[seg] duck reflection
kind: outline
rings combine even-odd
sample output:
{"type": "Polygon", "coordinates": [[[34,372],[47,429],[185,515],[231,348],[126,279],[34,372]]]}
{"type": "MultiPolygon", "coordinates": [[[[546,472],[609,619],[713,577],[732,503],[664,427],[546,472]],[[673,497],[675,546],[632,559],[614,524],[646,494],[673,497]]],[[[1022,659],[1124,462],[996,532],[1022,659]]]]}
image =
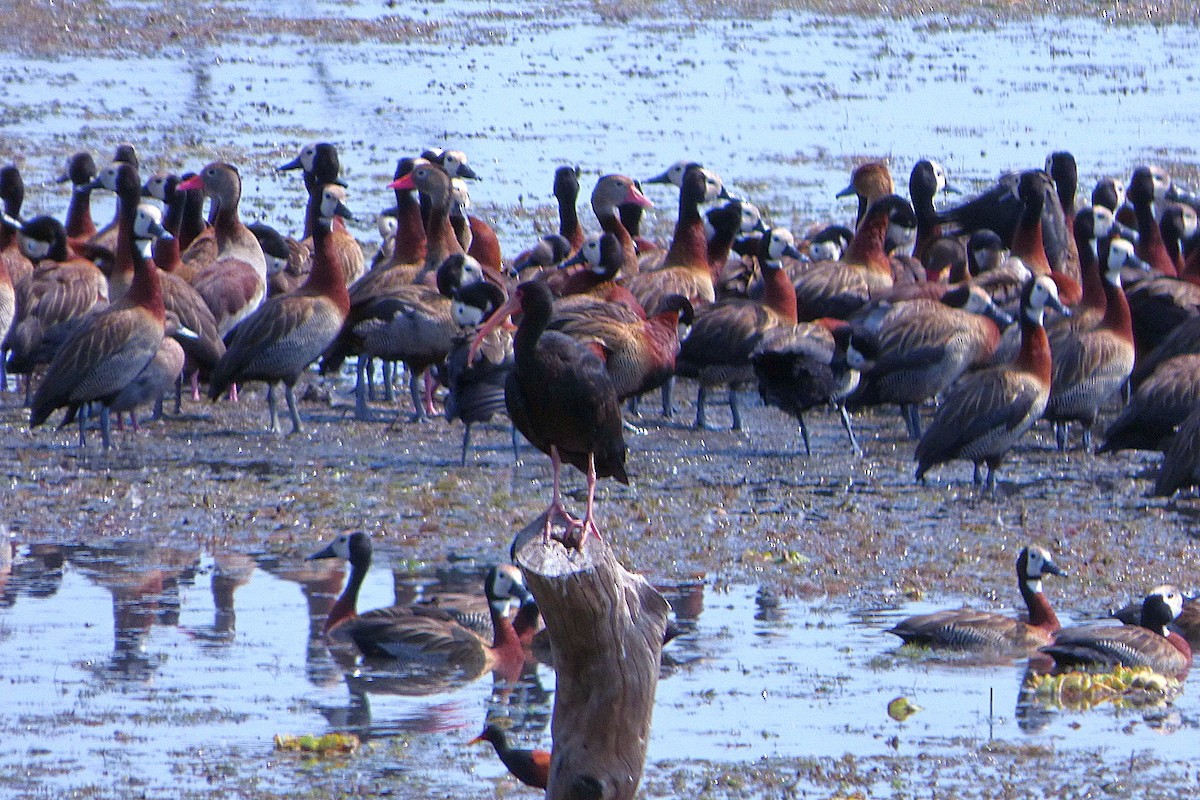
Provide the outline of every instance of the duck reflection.
{"type": "Polygon", "coordinates": [[[236,637],[236,613],[234,599],[236,590],[250,581],[257,564],[255,558],[249,554],[225,550],[214,553],[210,586],[214,604],[214,620],[210,626],[192,626],[185,632],[204,646],[225,646],[233,643],[236,637]]]}
{"type": "Polygon", "coordinates": [[[32,543],[22,550],[1,525],[0,527],[0,608],[11,608],[21,595],[32,598],[50,598],[60,589],[63,577],[64,554],[61,545],[50,543],[32,543]]]}
{"type": "Polygon", "coordinates": [[[114,629],[114,648],[109,662],[96,668],[99,677],[121,681],[142,682],[149,680],[163,658],[146,650],[146,641],[153,625],[178,626],[180,607],[179,586],[193,582],[200,555],[198,549],[172,548],[149,542],[122,541],[104,546],[82,545],[67,549],[67,557],[79,573],[112,594],[114,629]]]}

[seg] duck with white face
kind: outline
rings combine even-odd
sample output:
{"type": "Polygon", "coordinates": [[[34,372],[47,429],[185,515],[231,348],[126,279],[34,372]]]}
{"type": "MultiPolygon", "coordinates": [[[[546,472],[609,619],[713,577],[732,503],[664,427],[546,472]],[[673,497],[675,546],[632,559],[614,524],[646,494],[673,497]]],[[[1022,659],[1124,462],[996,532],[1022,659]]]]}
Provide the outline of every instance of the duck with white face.
{"type": "Polygon", "coordinates": [[[1160,674],[1182,678],[1191,667],[1192,652],[1188,642],[1178,633],[1167,628],[1182,613],[1184,602],[1183,594],[1172,585],[1162,585],[1151,591],[1143,600],[1139,626],[1102,624],[1067,628],[1059,632],[1052,644],[1040,648],[1040,652],[1053,659],[1053,670],[1065,670],[1076,668],[1147,667],[1160,674]]]}
{"type": "Polygon", "coordinates": [[[981,467],[986,463],[988,470],[984,491],[990,495],[995,489],[995,474],[1009,450],[1041,418],[1048,402],[1051,385],[1051,361],[1049,344],[1044,327],[1045,309],[1050,308],[1065,314],[1070,314],[1059,300],[1056,284],[1048,275],[1033,277],[1023,292],[1021,307],[1021,347],[1013,363],[967,373],[950,387],[932,423],[918,443],[914,457],[918,464],[915,476],[919,482],[933,466],[956,459],[973,461],[975,484],[982,482],[981,467]]]}
{"type": "Polygon", "coordinates": [[[940,649],[983,651],[1011,653],[1028,653],[1051,642],[1060,628],[1059,622],[1043,592],[1042,579],[1048,575],[1065,576],[1064,572],[1057,567],[1047,549],[1032,544],[1021,551],[1016,561],[1018,587],[1028,612],[1028,620],[965,607],[909,617],[887,631],[901,638],[905,643],[940,649]]]}

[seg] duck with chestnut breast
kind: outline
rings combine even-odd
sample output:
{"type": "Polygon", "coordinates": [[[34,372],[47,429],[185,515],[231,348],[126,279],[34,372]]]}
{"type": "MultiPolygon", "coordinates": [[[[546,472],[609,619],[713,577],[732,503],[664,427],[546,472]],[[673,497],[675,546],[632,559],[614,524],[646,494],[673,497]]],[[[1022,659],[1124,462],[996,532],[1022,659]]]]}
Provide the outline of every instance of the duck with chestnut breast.
{"type": "Polygon", "coordinates": [[[869,209],[878,200],[895,193],[894,182],[887,164],[882,161],[869,161],[854,167],[849,184],[834,195],[839,198],[855,196],[858,202],[855,218],[855,229],[861,227],[869,209]]]}
{"type": "MultiPolygon", "coordinates": [[[[414,189],[395,189],[396,205],[383,213],[394,219],[395,231],[390,237],[391,251],[385,256],[372,261],[371,270],[405,264],[423,264],[426,254],[426,245],[424,225],[420,202],[414,189]]],[[[393,174],[393,184],[411,171],[419,159],[406,156],[399,159],[393,174]]]]}
{"type": "Polygon", "coordinates": [[[765,404],[777,407],[796,417],[807,456],[811,454],[810,438],[803,414],[817,405],[833,404],[837,409],[854,453],[861,456],[862,451],[855,437],[845,401],[857,388],[865,361],[863,354],[856,348],[851,327],[843,321],[826,319],[816,322],[779,327],[766,332],[756,346],[750,357],[758,382],[759,392],[765,404]]]}
{"type": "Polygon", "coordinates": [[[0,264],[15,287],[33,270],[33,264],[21,251],[17,234],[21,224],[20,212],[24,201],[25,187],[19,169],[14,165],[6,165],[0,169],[0,204],[3,212],[0,216],[0,264]]]}
{"type": "MultiPolygon", "coordinates": [[[[1099,414],[1100,407],[1116,394],[1129,378],[1134,364],[1134,345],[1129,307],[1121,285],[1120,268],[1107,268],[1103,275],[1105,305],[1103,315],[1092,329],[1073,328],[1066,325],[1051,326],[1047,331],[1052,357],[1051,390],[1044,415],[1054,426],[1058,450],[1066,450],[1069,423],[1076,420],[1083,425],[1083,448],[1091,452],[1091,430],[1099,414]]],[[[1094,214],[1089,208],[1078,213],[1074,227],[1081,267],[1089,274],[1098,271],[1095,255],[1094,214]]]]}
{"type": "Polygon", "coordinates": [[[530,596],[518,570],[510,565],[500,565],[489,570],[483,582],[493,628],[492,642],[487,642],[479,633],[461,624],[446,610],[426,604],[392,606],[361,613],[357,613],[358,594],[372,563],[372,544],[369,535],[362,532],[341,535],[323,549],[311,555],[307,559],[342,558],[350,564],[350,573],[345,588],[330,610],[324,629],[325,637],[332,642],[351,642],[365,658],[445,664],[475,676],[491,669],[508,678],[519,674],[525,660],[525,650],[512,624],[503,614],[512,598],[524,603],[530,596]]]}
{"type": "Polygon", "coordinates": [[[741,384],[757,380],[750,358],[761,338],[771,329],[796,326],[797,322],[795,294],[781,260],[784,256],[799,257],[791,233],[786,228],[775,228],[761,237],[756,256],[764,281],[764,295],[761,302],[747,298],[729,298],[698,308],[693,324],[682,344],[676,363],[677,374],[696,379],[699,383],[695,424],[696,429],[706,429],[706,397],[713,387],[724,385],[729,386],[729,404],[733,430],[741,430],[741,418],[737,395],[741,384]]]}
{"type": "Polygon", "coordinates": [[[806,321],[827,317],[845,319],[871,300],[883,295],[891,289],[895,282],[890,258],[885,248],[885,239],[891,226],[914,228],[917,221],[909,201],[896,195],[887,195],[872,204],[840,260],[816,262],[801,270],[794,281],[799,319],[806,321]]]}
{"type": "MultiPolygon", "coordinates": [[[[1056,227],[1061,224],[1062,212],[1051,176],[1043,170],[1028,170],[1020,174],[1017,187],[1018,195],[1022,203],[1022,210],[1015,227],[1010,245],[1011,254],[1020,259],[1036,275],[1048,275],[1053,279],[1058,289],[1061,302],[1068,306],[1075,306],[1082,298],[1082,288],[1076,279],[1060,271],[1065,255],[1065,247],[1059,251],[1053,262],[1050,256],[1052,248],[1047,246],[1048,229],[1045,210],[1052,209],[1056,227]]],[[[1065,237],[1065,224],[1061,229],[1055,231],[1055,237],[1060,233],[1065,237]]]]}
{"type": "MultiPolygon", "coordinates": [[[[460,464],[465,465],[470,446],[473,425],[490,421],[495,415],[507,415],[504,390],[506,380],[514,365],[512,331],[502,327],[493,330],[478,349],[479,357],[468,365],[467,356],[474,333],[504,304],[506,297],[499,287],[484,281],[460,287],[454,294],[451,305],[452,317],[462,332],[447,355],[443,376],[448,390],[444,405],[446,420],[451,421],[458,419],[464,423],[460,464]]],[[[514,425],[511,429],[514,462],[519,460],[517,431],[514,425]]]]}
{"type": "Polygon", "coordinates": [[[712,173],[697,165],[687,167],[680,190],[679,213],[671,245],[664,258],[660,268],[644,271],[626,280],[629,288],[644,309],[656,308],[662,298],[671,294],[683,295],[696,307],[715,301],[715,284],[721,275],[714,275],[708,260],[708,241],[700,205],[718,197],[722,187],[718,178],[712,173]]]}
{"type": "Polygon", "coordinates": [[[468,184],[461,178],[452,176],[452,182],[454,201],[451,207],[451,221],[462,245],[467,253],[491,270],[499,273],[503,268],[502,252],[498,237],[492,227],[486,221],[474,214],[469,213],[473,206],[468,184]]]}
{"type": "MultiPolygon", "coordinates": [[[[122,162],[116,166],[115,186],[117,194],[119,219],[117,252],[130,251],[134,257],[134,278],[126,295],[119,301],[84,319],[58,350],[32,400],[30,422],[32,428],[41,425],[56,408],[68,407],[70,413],[91,402],[100,402],[102,432],[105,450],[111,447],[109,405],[119,392],[137,377],[158,352],[165,331],[165,313],[158,270],[136,246],[134,230],[140,194],[140,181],[135,167],[122,162]]],[[[80,444],[84,447],[86,415],[80,414],[80,444]]]]}
{"type": "Polygon", "coordinates": [[[1066,312],[1058,298],[1057,287],[1049,276],[1039,275],[1030,280],[1022,296],[1020,325],[1022,337],[1020,351],[1012,363],[966,374],[950,387],[932,423],[918,443],[914,457],[918,464],[915,477],[920,482],[931,467],[955,459],[965,459],[974,462],[974,483],[981,483],[981,466],[987,464],[988,470],[984,492],[994,493],[996,472],[1010,449],[1041,417],[1049,397],[1051,373],[1050,349],[1043,325],[1046,307],[1066,312]]]}
{"type": "Polygon", "coordinates": [[[597,479],[608,476],[628,485],[625,465],[626,449],[622,428],[623,424],[616,389],[597,350],[564,333],[547,329],[554,312],[554,299],[548,287],[536,280],[518,286],[503,307],[490,318],[474,338],[467,362],[474,362],[474,353],[486,336],[519,310],[524,313],[514,339],[515,366],[505,385],[506,404],[512,421],[529,442],[552,458],[553,498],[545,514],[545,536],[547,543],[556,520],[566,520],[565,546],[581,549],[590,534],[599,534],[594,519],[594,498],[597,479]],[[560,465],[564,461],[585,473],[587,480],[587,504],[584,518],[580,521],[567,513],[562,504],[560,490],[560,465]]]}
{"type": "Polygon", "coordinates": [[[551,759],[550,751],[540,750],[517,749],[510,747],[505,732],[495,724],[487,724],[480,735],[471,740],[468,744],[487,742],[492,745],[501,761],[513,776],[528,786],[539,789],[546,789],[551,759]]]}
{"type": "Polygon", "coordinates": [[[302,425],[296,405],[294,387],[302,372],[320,357],[337,336],[347,317],[350,303],[342,272],[334,251],[331,234],[334,216],[351,216],[344,204],[345,190],[335,184],[326,184],[322,194],[321,213],[314,227],[314,261],[312,271],[303,287],[293,293],[272,297],[238,326],[230,337],[226,351],[214,369],[210,381],[209,397],[215,400],[234,383],[255,380],[267,382],[271,433],[278,433],[280,429],[275,396],[275,384],[282,381],[294,435],[302,431],[302,425]]]}
{"type": "Polygon", "coordinates": [[[69,331],[83,317],[109,304],[109,283],[95,264],[70,252],[64,226],[53,217],[39,216],[26,221],[21,227],[20,240],[22,251],[37,266],[17,287],[15,315],[10,332],[4,341],[4,347],[9,353],[7,369],[14,374],[31,374],[38,365],[49,362],[69,331]]]}
{"type": "Polygon", "coordinates": [[[982,288],[966,282],[949,290],[939,300],[917,299],[883,303],[862,310],[852,322],[856,340],[867,344],[874,356],[858,390],[848,404],[854,408],[890,403],[899,404],[910,438],[919,439],[921,435],[920,406],[938,396],[967,370],[988,365],[1001,341],[1002,332],[1012,321],[1008,314],[999,309],[982,288]]]}
{"type": "MultiPolygon", "coordinates": [[[[313,229],[321,215],[324,187],[329,184],[346,186],[340,175],[340,161],[336,147],[327,141],[306,145],[295,159],[279,167],[279,170],[301,169],[304,183],[309,198],[306,206],[305,223],[299,246],[310,255],[313,250],[313,229]]],[[[365,260],[362,248],[346,227],[345,222],[340,216],[335,216],[332,222],[331,239],[335,260],[343,274],[346,285],[350,285],[365,273],[365,260]]]]}
{"type": "MultiPolygon", "coordinates": [[[[938,221],[951,227],[952,231],[965,235],[984,229],[995,231],[1011,248],[1027,204],[1020,191],[1020,182],[1025,172],[1015,171],[1002,175],[993,186],[968,201],[939,213],[938,221]]],[[[1065,220],[1065,210],[1060,205],[1052,177],[1042,170],[1027,170],[1045,175],[1045,181],[1039,181],[1042,197],[1035,203],[1041,214],[1042,245],[1049,265],[1061,265],[1068,247],[1065,220]]],[[[1026,228],[1032,230],[1032,221],[1026,221],[1026,228]]]]}
{"type": "Polygon", "coordinates": [[[1077,668],[1147,667],[1160,674],[1181,678],[1190,670],[1193,653],[1187,641],[1180,634],[1167,628],[1183,611],[1183,596],[1174,586],[1164,585],[1155,588],[1143,601],[1139,625],[1087,625],[1060,630],[1052,643],[1040,648],[1039,652],[1053,658],[1053,670],[1062,671],[1077,668]]]}
{"type": "Polygon", "coordinates": [[[242,188],[241,176],[232,165],[215,161],[203,168],[199,174],[184,181],[178,188],[184,191],[200,188],[211,201],[213,212],[213,229],[217,251],[215,260],[197,270],[190,282],[212,311],[220,334],[224,336],[236,325],[250,316],[262,303],[266,295],[266,261],[260,244],[252,232],[241,222],[238,211],[242,188]]]}
{"type": "Polygon", "coordinates": [[[1028,612],[1027,619],[964,607],[909,617],[886,631],[899,637],[907,644],[946,649],[1015,652],[1028,652],[1051,642],[1061,626],[1042,589],[1042,579],[1048,575],[1064,576],[1063,572],[1055,565],[1048,550],[1031,544],[1021,550],[1016,560],[1018,587],[1028,612]]]}
{"type": "MultiPolygon", "coordinates": [[[[133,430],[138,431],[137,409],[148,403],[154,403],[156,419],[161,415],[163,396],[178,385],[185,366],[185,352],[181,342],[198,338],[196,333],[181,323],[178,317],[167,305],[164,291],[165,334],[154,357],[109,403],[109,410],[118,414],[128,412],[133,430]]],[[[153,205],[142,203],[139,207],[134,227],[135,243],[140,253],[149,254],[156,239],[169,234],[161,224],[161,211],[153,205]]]]}
{"type": "Polygon", "coordinates": [[[57,183],[71,183],[72,191],[64,223],[69,245],[83,244],[95,234],[97,229],[91,213],[91,185],[98,171],[94,158],[90,153],[85,151],[74,154],[68,159],[64,171],[56,179],[57,183]]]}
{"type": "MultiPolygon", "coordinates": [[[[106,271],[116,250],[120,211],[115,211],[112,219],[98,229],[94,235],[81,247],[81,254],[97,263],[102,269],[106,271]]],[[[109,166],[125,163],[133,166],[135,170],[140,169],[140,160],[134,146],[129,143],[119,143],[115,149],[109,166]]]]}
{"type": "MultiPolygon", "coordinates": [[[[143,195],[166,197],[165,213],[146,202],[139,206],[139,223],[143,216],[151,217],[171,234],[173,238],[159,237],[153,243],[154,263],[159,267],[165,306],[169,314],[175,317],[180,328],[189,331],[189,335],[176,337],[186,354],[184,377],[190,382],[193,401],[200,401],[199,381],[202,374],[207,377],[226,351],[225,343],[218,330],[216,319],[208,305],[183,274],[177,233],[181,227],[184,207],[188,201],[187,193],[178,190],[178,176],[153,176],[143,187],[143,195]]],[[[181,411],[183,382],[176,388],[175,413],[181,411]]]]}
{"type": "Polygon", "coordinates": [[[922,159],[915,164],[910,174],[909,183],[909,191],[916,218],[916,236],[913,247],[913,256],[928,270],[931,251],[937,241],[943,237],[934,202],[938,193],[960,193],[959,189],[948,182],[946,170],[939,162],[928,159],[922,159]]]}
{"type": "Polygon", "coordinates": [[[1149,264],[1153,271],[1150,276],[1129,287],[1127,294],[1132,316],[1134,339],[1139,356],[1149,353],[1181,324],[1200,315],[1200,276],[1187,271],[1180,276],[1166,246],[1156,212],[1156,189],[1153,171],[1142,165],[1134,171],[1127,193],[1128,198],[1134,209],[1138,233],[1135,252],[1139,259],[1149,264]]]}

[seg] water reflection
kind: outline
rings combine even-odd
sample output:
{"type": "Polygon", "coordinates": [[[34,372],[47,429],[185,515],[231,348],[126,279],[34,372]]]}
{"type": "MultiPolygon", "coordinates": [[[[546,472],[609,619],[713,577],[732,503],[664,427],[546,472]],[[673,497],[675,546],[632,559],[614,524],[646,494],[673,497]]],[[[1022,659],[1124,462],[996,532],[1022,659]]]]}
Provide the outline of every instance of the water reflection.
{"type": "MultiPolygon", "coordinates": [[[[457,748],[489,722],[498,722],[535,747],[546,745],[555,687],[553,671],[530,661],[513,681],[430,670],[424,675],[328,650],[321,635],[323,621],[346,576],[337,562],[307,562],[292,554],[249,555],[124,540],[103,546],[22,545],[14,552],[3,591],[13,600],[0,610],[0,629],[10,633],[0,650],[0,672],[22,688],[0,696],[0,726],[53,720],[54,737],[37,740],[35,746],[79,760],[82,769],[97,768],[116,731],[138,724],[148,744],[128,757],[138,770],[170,776],[170,757],[149,743],[167,736],[183,747],[208,747],[215,740],[268,748],[274,733],[352,732],[367,740],[418,736],[425,747],[457,748]]],[[[748,587],[711,588],[698,579],[654,581],[672,604],[679,635],[665,647],[649,753],[650,760],[823,756],[886,754],[906,745],[953,757],[992,737],[1061,748],[1106,746],[1153,747],[1160,757],[1184,757],[1191,737],[1164,735],[1200,727],[1199,703],[1187,691],[1167,708],[1062,710],[1022,701],[1022,662],[1003,664],[940,661],[900,653],[884,629],[921,607],[846,612],[748,587]],[[903,694],[926,709],[899,726],[885,714],[888,701],[903,694]],[[1154,744],[1135,739],[1142,730],[1154,734],[1154,744]]],[[[385,563],[366,579],[361,596],[364,608],[419,601],[450,591],[479,592],[481,565],[465,562],[416,571],[401,563],[385,563]]],[[[500,769],[483,748],[470,752],[481,774],[500,769]]]]}
{"type": "Polygon", "coordinates": [[[24,554],[19,552],[16,542],[9,539],[7,532],[0,525],[0,608],[7,608],[15,604],[20,594],[32,598],[45,598],[53,596],[61,584],[65,557],[62,548],[56,544],[41,544],[30,546],[24,554]]]}
{"type": "Polygon", "coordinates": [[[179,591],[181,583],[192,583],[200,558],[199,550],[168,547],[145,541],[121,541],[102,546],[77,545],[67,549],[67,557],[74,569],[111,594],[114,629],[113,653],[107,664],[96,666],[96,676],[121,681],[143,682],[150,679],[161,662],[161,656],[148,651],[146,640],[154,624],[169,627],[178,626],[181,604],[179,591]]]}

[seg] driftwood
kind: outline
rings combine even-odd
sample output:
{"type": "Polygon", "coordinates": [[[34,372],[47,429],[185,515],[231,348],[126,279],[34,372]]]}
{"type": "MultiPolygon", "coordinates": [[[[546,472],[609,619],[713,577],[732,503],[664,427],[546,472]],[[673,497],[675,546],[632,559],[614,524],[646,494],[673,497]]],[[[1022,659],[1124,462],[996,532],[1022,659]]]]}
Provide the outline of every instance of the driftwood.
{"type": "Polygon", "coordinates": [[[569,550],[556,540],[543,544],[544,515],[519,532],[512,546],[513,561],[522,569],[529,589],[537,600],[550,637],[557,676],[552,724],[552,755],[546,800],[633,800],[644,767],[669,604],[643,577],[624,570],[603,538],[589,535],[581,551],[569,550]]]}

